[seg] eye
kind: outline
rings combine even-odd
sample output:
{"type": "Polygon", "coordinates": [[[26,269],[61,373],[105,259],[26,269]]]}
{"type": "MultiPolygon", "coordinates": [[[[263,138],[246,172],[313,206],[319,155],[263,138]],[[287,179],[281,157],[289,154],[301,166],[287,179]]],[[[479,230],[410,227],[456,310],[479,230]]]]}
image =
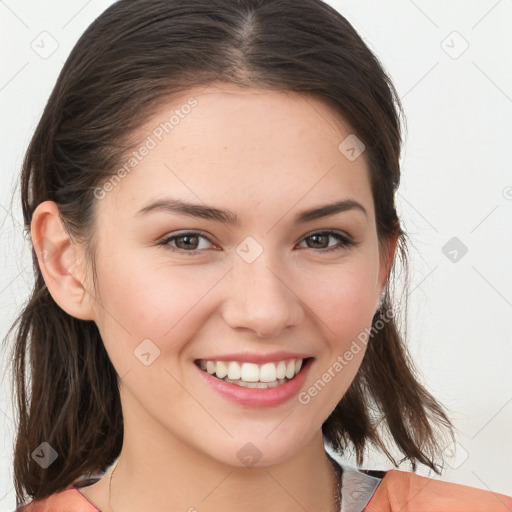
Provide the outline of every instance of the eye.
{"type": "MultiPolygon", "coordinates": [[[[159,244],[172,251],[184,253],[191,255],[197,254],[208,248],[209,238],[198,232],[189,231],[171,235],[163,239],[159,244]],[[202,245],[201,241],[206,241],[202,245]]],[[[319,231],[306,236],[302,241],[313,241],[313,247],[309,246],[305,248],[313,249],[317,249],[322,253],[339,250],[351,246],[357,245],[357,243],[349,238],[334,231],[319,231]],[[338,243],[329,247],[329,239],[336,239],[338,243]]]]}
{"type": "Polygon", "coordinates": [[[190,254],[195,254],[208,247],[204,245],[201,245],[201,240],[209,241],[207,237],[197,232],[183,232],[181,233],[172,235],[163,239],[159,244],[164,246],[170,250],[190,254]]]}
{"type": "Polygon", "coordinates": [[[320,252],[322,253],[339,250],[343,249],[343,248],[356,245],[356,242],[345,236],[333,231],[320,231],[307,236],[303,240],[307,242],[308,240],[312,240],[314,246],[307,248],[317,249],[321,249],[320,252]],[[330,237],[338,240],[338,244],[330,247],[326,247],[324,243],[328,243],[330,237]],[[317,247],[320,245],[321,247],[317,247]]]}

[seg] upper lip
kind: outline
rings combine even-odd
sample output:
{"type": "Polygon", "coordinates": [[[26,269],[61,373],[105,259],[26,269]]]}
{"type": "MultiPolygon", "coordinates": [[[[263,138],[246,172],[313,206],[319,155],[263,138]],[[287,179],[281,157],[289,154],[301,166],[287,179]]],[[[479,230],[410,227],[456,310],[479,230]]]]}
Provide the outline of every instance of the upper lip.
{"type": "Polygon", "coordinates": [[[211,361],[232,361],[247,362],[261,365],[266,363],[283,361],[293,359],[306,359],[312,357],[311,355],[302,353],[282,351],[266,354],[261,354],[246,352],[212,355],[198,359],[198,360],[211,361]]]}

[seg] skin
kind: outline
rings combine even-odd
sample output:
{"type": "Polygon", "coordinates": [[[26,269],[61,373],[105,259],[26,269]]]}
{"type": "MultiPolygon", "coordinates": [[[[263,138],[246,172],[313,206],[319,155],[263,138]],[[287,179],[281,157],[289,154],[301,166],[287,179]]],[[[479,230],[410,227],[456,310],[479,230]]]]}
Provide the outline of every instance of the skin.
{"type": "Polygon", "coordinates": [[[270,511],[332,511],[337,479],[324,450],[321,427],[351,383],[361,363],[365,346],[309,404],[301,404],[295,397],[281,405],[264,409],[240,406],[221,397],[198,378],[194,360],[216,354],[244,351],[267,354],[281,350],[304,352],[315,358],[302,390],[307,390],[371,323],[392,262],[396,238],[385,252],[379,246],[365,153],[351,162],[337,147],[352,131],[323,101],[295,93],[219,85],[188,91],[165,105],[139,132],[141,141],[192,96],[199,102],[145,158],[97,203],[95,232],[97,279],[95,290],[83,247],[69,238],[58,218],[56,205],[48,201],[38,206],[32,220],[33,243],[45,238],[52,242],[52,257],[40,262],[45,281],[55,301],[72,316],[95,321],[119,378],[125,429],[123,448],[111,483],[111,509],[107,490],[111,473],[81,491],[98,509],[128,512],[144,510],[196,510],[212,512],[260,509],[270,511]],[[162,211],[136,215],[149,202],[166,196],[234,211],[242,220],[239,226],[162,211]],[[301,224],[293,224],[293,215],[308,208],[350,198],[365,206],[368,216],[355,209],[301,224]],[[133,353],[143,339],[149,339],[160,349],[160,355],[147,367],[133,353]],[[166,236],[182,230],[200,230],[207,238],[194,239],[190,250],[181,238],[166,246],[157,244],[166,236]],[[264,250],[256,260],[249,264],[235,250],[250,235],[264,250]],[[262,459],[253,467],[245,467],[236,454],[249,441],[257,447],[262,459]],[[326,253],[324,249],[340,245],[336,237],[307,238],[329,229],[351,237],[357,244],[326,253]],[[201,252],[191,255],[185,252],[195,249],[201,252]]]}

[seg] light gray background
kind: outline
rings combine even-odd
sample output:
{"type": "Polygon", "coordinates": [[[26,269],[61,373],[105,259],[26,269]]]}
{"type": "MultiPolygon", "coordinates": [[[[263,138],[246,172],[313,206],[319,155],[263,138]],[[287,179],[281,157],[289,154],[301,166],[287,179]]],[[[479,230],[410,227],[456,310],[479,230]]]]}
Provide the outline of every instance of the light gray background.
{"type": "MultiPolygon", "coordinates": [[[[332,0],[328,2],[339,10],[353,25],[388,70],[402,98],[408,120],[398,205],[403,224],[414,245],[410,249],[412,267],[409,323],[410,349],[427,387],[450,411],[458,432],[458,447],[442,479],[512,495],[512,387],[510,379],[512,326],[512,190],[511,155],[512,117],[511,0],[454,1],[396,0],[383,2],[332,0]],[[443,248],[455,236],[458,246],[443,248]],[[461,257],[460,244],[467,246],[467,253],[461,257]]],[[[105,0],[36,2],[25,0],[0,0],[0,41],[3,57],[0,72],[0,87],[2,163],[0,183],[0,254],[2,265],[0,280],[0,333],[2,337],[27,297],[32,281],[30,252],[22,234],[22,219],[17,194],[13,209],[10,202],[25,150],[64,61],[84,29],[113,2],[105,0]]],[[[7,362],[3,354],[0,405],[1,442],[0,473],[0,511],[13,512],[15,505],[11,465],[14,430],[10,384],[7,362]]],[[[365,468],[392,468],[385,458],[371,452],[365,468]]],[[[420,467],[419,474],[436,476],[420,467]]]]}

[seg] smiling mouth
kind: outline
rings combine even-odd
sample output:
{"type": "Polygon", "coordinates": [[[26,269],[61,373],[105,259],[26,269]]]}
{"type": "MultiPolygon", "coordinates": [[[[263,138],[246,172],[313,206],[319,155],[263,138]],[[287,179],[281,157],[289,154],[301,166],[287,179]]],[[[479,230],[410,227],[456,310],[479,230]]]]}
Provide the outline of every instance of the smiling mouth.
{"type": "Polygon", "coordinates": [[[242,387],[251,388],[266,389],[280,386],[294,379],[303,369],[305,365],[311,358],[304,359],[290,359],[281,361],[274,363],[273,362],[260,365],[252,363],[233,361],[222,361],[196,360],[195,364],[203,371],[222,381],[242,387]]]}

